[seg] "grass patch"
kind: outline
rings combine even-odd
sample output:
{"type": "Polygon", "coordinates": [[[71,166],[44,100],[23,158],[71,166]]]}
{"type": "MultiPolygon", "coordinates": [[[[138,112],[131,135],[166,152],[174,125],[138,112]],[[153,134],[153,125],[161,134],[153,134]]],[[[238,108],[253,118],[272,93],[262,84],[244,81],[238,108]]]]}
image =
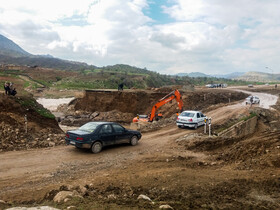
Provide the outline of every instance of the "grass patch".
{"type": "Polygon", "coordinates": [[[246,121],[258,115],[254,112],[251,112],[249,116],[244,117],[239,120],[242,121],[246,121]]]}
{"type": "Polygon", "coordinates": [[[24,98],[26,97],[19,99],[18,98],[18,102],[26,109],[30,109],[34,110],[40,115],[46,118],[53,119],[56,117],[47,109],[46,109],[41,105],[36,102],[35,99],[31,98],[24,98]]]}

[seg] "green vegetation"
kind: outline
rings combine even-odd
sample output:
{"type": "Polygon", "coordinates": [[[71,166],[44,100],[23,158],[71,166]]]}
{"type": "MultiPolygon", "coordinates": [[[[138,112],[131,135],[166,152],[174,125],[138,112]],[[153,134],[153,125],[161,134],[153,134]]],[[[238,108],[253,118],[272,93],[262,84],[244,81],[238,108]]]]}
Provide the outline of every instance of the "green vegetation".
{"type": "Polygon", "coordinates": [[[75,89],[79,90],[86,89],[116,89],[120,83],[124,83],[124,88],[138,88],[140,89],[150,87],[159,88],[159,87],[176,85],[189,86],[204,86],[207,84],[214,84],[225,83],[232,86],[232,85],[265,84],[258,82],[248,82],[244,81],[210,77],[193,77],[169,75],[160,74],[156,72],[150,71],[145,68],[143,69],[127,65],[123,65],[119,64],[119,65],[108,66],[99,68],[93,66],[89,66],[80,70],[66,70],[31,68],[26,70],[26,67],[15,70],[3,70],[1,74],[8,76],[21,75],[21,80],[29,81],[29,85],[26,81],[23,88],[29,87],[36,89],[39,87],[52,87],[58,89],[75,89]]]}
{"type": "Polygon", "coordinates": [[[50,111],[44,108],[39,109],[41,108],[37,109],[36,108],[36,112],[37,112],[42,116],[47,118],[54,119],[55,117],[50,111]]]}
{"type": "Polygon", "coordinates": [[[250,115],[242,118],[241,117],[240,121],[246,121],[258,115],[254,112],[250,112],[250,115]]]}
{"type": "Polygon", "coordinates": [[[30,97],[21,97],[16,99],[25,109],[29,109],[34,110],[39,114],[44,117],[52,119],[56,118],[55,117],[50,111],[46,109],[41,105],[36,102],[34,98],[30,97]]]}

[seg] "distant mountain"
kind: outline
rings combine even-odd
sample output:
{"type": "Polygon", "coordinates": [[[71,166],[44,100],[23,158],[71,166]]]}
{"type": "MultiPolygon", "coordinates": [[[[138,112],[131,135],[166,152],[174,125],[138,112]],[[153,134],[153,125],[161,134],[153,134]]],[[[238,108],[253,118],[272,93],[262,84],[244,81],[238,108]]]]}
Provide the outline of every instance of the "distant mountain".
{"type": "Polygon", "coordinates": [[[16,44],[11,40],[7,38],[0,34],[0,54],[3,54],[7,56],[17,57],[22,56],[30,56],[32,55],[21,48],[21,47],[16,44]]]}
{"type": "Polygon", "coordinates": [[[221,75],[222,74],[217,74],[211,75],[214,77],[219,78],[234,79],[239,77],[245,74],[245,72],[233,72],[233,73],[221,75]]]}
{"type": "Polygon", "coordinates": [[[27,52],[11,40],[0,34],[0,63],[7,64],[22,65],[33,66],[37,66],[49,68],[53,68],[65,70],[80,70],[93,68],[96,66],[89,65],[85,63],[65,60],[57,58],[52,57],[54,56],[48,55],[33,55],[27,52]]]}
{"type": "Polygon", "coordinates": [[[235,72],[228,74],[206,74],[199,72],[193,72],[189,73],[179,73],[175,75],[179,76],[183,76],[196,77],[212,77],[221,78],[230,79],[234,79],[243,75],[244,74],[246,73],[244,72],[235,72]]]}
{"type": "Polygon", "coordinates": [[[272,74],[261,72],[248,72],[238,77],[237,78],[237,79],[245,81],[262,82],[279,82],[280,80],[280,74],[272,74]]]}
{"type": "Polygon", "coordinates": [[[207,75],[203,73],[199,72],[192,72],[190,73],[180,73],[176,74],[176,76],[180,76],[181,77],[185,76],[192,77],[212,77],[209,75],[207,75]]]}

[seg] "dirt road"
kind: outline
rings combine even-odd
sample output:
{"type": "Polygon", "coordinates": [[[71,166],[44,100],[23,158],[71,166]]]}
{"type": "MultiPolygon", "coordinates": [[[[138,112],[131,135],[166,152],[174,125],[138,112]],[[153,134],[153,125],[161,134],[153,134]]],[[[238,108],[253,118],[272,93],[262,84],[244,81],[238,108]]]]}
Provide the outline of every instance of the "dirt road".
{"type": "MultiPolygon", "coordinates": [[[[137,146],[133,147],[128,145],[124,145],[105,148],[101,153],[93,155],[89,151],[79,150],[71,146],[62,146],[44,149],[37,149],[26,151],[15,151],[0,153],[0,200],[17,202],[42,199],[47,192],[64,184],[77,184],[81,185],[92,182],[93,177],[98,178],[107,177],[111,170],[125,169],[133,163],[136,165],[145,159],[150,157],[165,156],[170,157],[178,155],[187,158],[195,158],[198,162],[208,158],[208,154],[183,150],[173,142],[178,138],[189,133],[198,132],[203,133],[203,127],[197,130],[185,129],[179,129],[174,125],[154,132],[144,133],[142,138],[137,146]]],[[[248,113],[250,107],[241,102],[240,103],[219,108],[205,114],[212,117],[213,123],[226,120],[240,114],[248,113]]],[[[274,97],[268,94],[263,94],[261,100],[266,102],[265,106],[269,106],[276,102],[274,97]]],[[[150,169],[141,168],[144,174],[150,169]]],[[[143,167],[140,163],[139,167],[143,167]]]]}
{"type": "Polygon", "coordinates": [[[162,150],[169,141],[187,133],[194,132],[191,130],[179,129],[173,126],[163,130],[144,134],[138,145],[136,147],[126,146],[117,146],[106,148],[99,154],[93,155],[88,151],[79,150],[71,146],[63,146],[52,148],[24,151],[17,151],[7,152],[0,154],[1,161],[0,164],[0,189],[1,187],[0,196],[3,199],[7,199],[9,194],[12,199],[15,192],[28,191],[35,188],[42,188],[48,185],[53,185],[54,180],[57,184],[65,179],[72,178],[85,178],[84,175],[88,176],[88,170],[92,173],[102,174],[104,170],[113,167],[121,167],[127,163],[127,162],[134,161],[143,155],[153,154],[162,150]]]}
{"type": "MultiPolygon", "coordinates": [[[[278,96],[265,93],[253,92],[242,90],[235,90],[238,91],[243,92],[247,94],[253,95],[259,97],[260,101],[259,107],[263,108],[268,109],[273,105],[276,104],[277,100],[278,100],[278,96]]],[[[245,102],[244,103],[245,105],[245,102]]]]}

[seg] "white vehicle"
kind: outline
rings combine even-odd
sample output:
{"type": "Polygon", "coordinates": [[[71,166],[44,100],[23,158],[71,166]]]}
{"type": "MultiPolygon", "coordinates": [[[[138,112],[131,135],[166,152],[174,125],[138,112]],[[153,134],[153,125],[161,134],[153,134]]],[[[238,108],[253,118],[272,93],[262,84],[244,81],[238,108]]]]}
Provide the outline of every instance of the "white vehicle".
{"type": "Polygon", "coordinates": [[[204,122],[207,117],[199,111],[183,111],[178,117],[176,121],[177,126],[180,128],[187,127],[191,127],[195,129],[197,129],[198,126],[204,125],[204,122]]]}
{"type": "Polygon", "coordinates": [[[245,101],[246,105],[249,104],[259,104],[260,103],[260,99],[256,96],[250,96],[246,98],[245,101]]]}

